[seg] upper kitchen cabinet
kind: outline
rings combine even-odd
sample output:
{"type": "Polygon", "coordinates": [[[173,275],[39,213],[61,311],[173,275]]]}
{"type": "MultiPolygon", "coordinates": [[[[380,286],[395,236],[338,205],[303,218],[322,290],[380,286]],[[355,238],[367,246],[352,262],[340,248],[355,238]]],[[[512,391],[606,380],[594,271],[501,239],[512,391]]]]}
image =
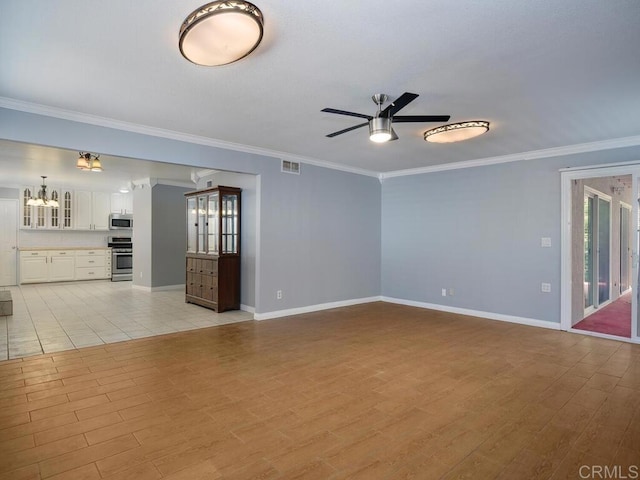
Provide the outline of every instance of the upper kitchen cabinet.
{"type": "Polygon", "coordinates": [[[38,188],[32,187],[22,187],[21,192],[21,229],[71,229],[73,226],[72,220],[73,216],[73,192],[69,189],[54,187],[47,192],[48,199],[58,203],[58,207],[32,206],[27,204],[28,200],[37,196],[38,188]]]}
{"type": "Polygon", "coordinates": [[[75,229],[80,230],[109,230],[109,224],[108,219],[111,212],[110,197],[110,193],[101,192],[75,191],[75,229]]]}
{"type": "Polygon", "coordinates": [[[111,196],[111,213],[120,214],[133,214],[133,195],[130,193],[112,193],[111,196]]]}

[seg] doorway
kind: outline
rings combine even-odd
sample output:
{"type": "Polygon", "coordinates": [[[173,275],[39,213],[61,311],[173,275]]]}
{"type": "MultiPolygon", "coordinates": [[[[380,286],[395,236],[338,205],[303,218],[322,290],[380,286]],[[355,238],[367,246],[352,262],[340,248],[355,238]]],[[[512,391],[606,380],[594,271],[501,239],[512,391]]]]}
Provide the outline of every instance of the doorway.
{"type": "Polygon", "coordinates": [[[637,284],[638,220],[638,179],[640,172],[637,167],[625,166],[562,172],[563,230],[562,250],[561,329],[605,337],[637,340],[638,325],[637,310],[637,284]]]}
{"type": "Polygon", "coordinates": [[[17,229],[18,201],[14,199],[0,199],[0,224],[3,228],[0,228],[0,286],[17,285],[17,229]]]}

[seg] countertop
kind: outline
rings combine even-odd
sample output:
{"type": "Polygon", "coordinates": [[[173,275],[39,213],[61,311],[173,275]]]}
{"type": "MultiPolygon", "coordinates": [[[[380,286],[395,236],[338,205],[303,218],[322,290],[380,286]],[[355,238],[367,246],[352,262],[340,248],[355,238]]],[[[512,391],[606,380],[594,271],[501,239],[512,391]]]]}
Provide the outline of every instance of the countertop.
{"type": "Polygon", "coordinates": [[[22,251],[47,251],[70,250],[98,250],[100,249],[105,250],[111,247],[101,246],[88,247],[80,246],[69,246],[61,247],[20,247],[19,250],[22,251]]]}

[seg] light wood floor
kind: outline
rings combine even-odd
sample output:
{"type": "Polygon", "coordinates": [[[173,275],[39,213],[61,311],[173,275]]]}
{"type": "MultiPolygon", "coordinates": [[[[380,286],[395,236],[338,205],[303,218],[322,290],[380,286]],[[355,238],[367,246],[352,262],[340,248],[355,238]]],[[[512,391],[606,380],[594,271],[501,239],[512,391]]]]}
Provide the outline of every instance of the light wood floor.
{"type": "Polygon", "coordinates": [[[0,478],[7,479],[219,479],[404,479],[459,478],[490,479],[578,478],[581,465],[618,465],[625,469],[640,462],[640,346],[631,344],[384,303],[375,303],[268,321],[246,322],[0,362],[0,478]]]}

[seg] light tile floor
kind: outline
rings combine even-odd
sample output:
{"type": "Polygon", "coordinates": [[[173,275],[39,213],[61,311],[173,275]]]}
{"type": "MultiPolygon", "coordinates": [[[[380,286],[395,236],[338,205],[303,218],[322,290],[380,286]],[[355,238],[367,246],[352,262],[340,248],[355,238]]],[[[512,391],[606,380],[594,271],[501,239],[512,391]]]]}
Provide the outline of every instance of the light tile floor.
{"type": "Polygon", "coordinates": [[[130,282],[90,281],[0,287],[11,291],[13,300],[13,316],[0,316],[0,360],[4,360],[115,342],[244,321],[253,320],[253,314],[242,311],[231,311],[218,314],[208,309],[184,302],[184,292],[180,290],[150,292],[132,287],[130,282]]]}

